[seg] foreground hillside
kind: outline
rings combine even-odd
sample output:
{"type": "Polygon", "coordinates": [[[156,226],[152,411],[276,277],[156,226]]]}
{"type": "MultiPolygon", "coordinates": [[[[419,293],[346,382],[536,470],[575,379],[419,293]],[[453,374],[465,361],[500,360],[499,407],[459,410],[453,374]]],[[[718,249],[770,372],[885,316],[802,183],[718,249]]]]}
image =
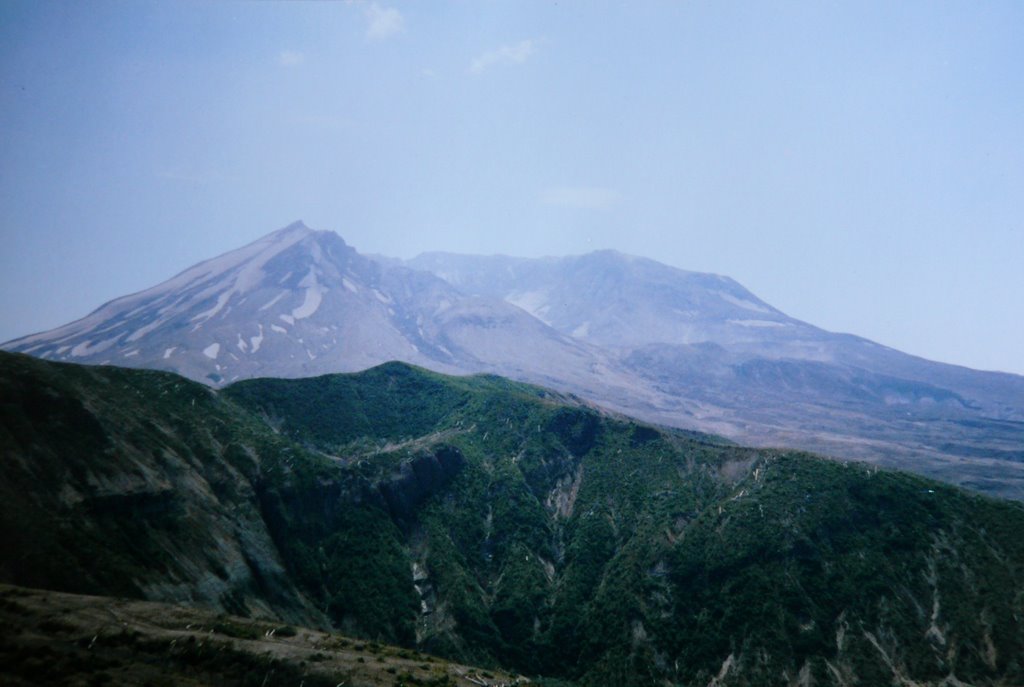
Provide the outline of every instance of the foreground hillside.
{"type": "Polygon", "coordinates": [[[595,685],[954,684],[1012,685],[1024,682],[1024,547],[1024,509],[909,475],[797,453],[740,448],[707,436],[664,430],[598,412],[575,399],[495,377],[451,378],[392,363],[358,374],[295,380],[250,380],[216,392],[167,373],[62,365],[6,354],[0,359],[3,412],[0,517],[2,580],[16,584],[186,603],[277,622],[333,628],[470,663],[595,685]]]}
{"type": "Polygon", "coordinates": [[[0,620],[4,628],[4,640],[0,645],[0,682],[11,687],[36,685],[89,684],[127,687],[201,685],[247,686],[280,685],[379,687],[405,686],[444,687],[511,687],[529,683],[525,678],[454,664],[404,649],[277,623],[258,621],[179,606],[129,600],[68,594],[0,585],[0,620]]]}

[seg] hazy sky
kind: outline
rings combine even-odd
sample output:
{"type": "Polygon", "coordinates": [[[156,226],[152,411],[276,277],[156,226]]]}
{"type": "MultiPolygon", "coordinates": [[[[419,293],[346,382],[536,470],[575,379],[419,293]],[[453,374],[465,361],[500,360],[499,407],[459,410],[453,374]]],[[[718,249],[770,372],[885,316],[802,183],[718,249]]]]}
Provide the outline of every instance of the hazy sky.
{"type": "Polygon", "coordinates": [[[540,256],[614,248],[688,269],[728,274],[782,311],[830,330],[853,332],[921,356],[978,367],[1024,373],[1024,2],[503,2],[404,3],[50,2],[0,2],[0,341],[83,317],[106,300],[156,284],[188,266],[300,219],[316,229],[333,229],[360,251],[407,257],[425,250],[540,256]]]}

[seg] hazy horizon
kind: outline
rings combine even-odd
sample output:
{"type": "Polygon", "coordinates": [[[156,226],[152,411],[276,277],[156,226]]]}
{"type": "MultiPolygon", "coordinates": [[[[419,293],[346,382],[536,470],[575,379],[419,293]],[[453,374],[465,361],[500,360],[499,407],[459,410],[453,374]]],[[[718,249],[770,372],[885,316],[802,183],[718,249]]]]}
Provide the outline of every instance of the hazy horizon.
{"type": "Polygon", "coordinates": [[[828,330],[854,333],[914,355],[975,368],[1024,373],[1024,318],[1015,302],[1024,287],[1024,74],[1024,7],[1013,3],[720,6],[511,4],[433,5],[406,3],[6,3],[0,6],[0,226],[6,248],[0,261],[0,341],[77,320],[109,300],[153,286],[195,263],[241,246],[301,218],[312,229],[332,230],[361,252],[408,258],[425,251],[536,256],[579,254],[606,247],[693,271],[728,275],[782,312],[828,330]]]}

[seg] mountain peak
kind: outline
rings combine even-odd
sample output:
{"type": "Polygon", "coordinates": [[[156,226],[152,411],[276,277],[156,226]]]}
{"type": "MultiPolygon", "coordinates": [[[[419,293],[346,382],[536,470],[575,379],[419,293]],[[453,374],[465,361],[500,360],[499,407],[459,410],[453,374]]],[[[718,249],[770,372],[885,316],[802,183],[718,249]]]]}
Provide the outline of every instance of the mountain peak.
{"type": "Polygon", "coordinates": [[[279,229],[273,231],[261,237],[258,241],[269,239],[277,239],[285,237],[302,237],[316,233],[313,229],[309,227],[301,220],[297,220],[279,229]]]}

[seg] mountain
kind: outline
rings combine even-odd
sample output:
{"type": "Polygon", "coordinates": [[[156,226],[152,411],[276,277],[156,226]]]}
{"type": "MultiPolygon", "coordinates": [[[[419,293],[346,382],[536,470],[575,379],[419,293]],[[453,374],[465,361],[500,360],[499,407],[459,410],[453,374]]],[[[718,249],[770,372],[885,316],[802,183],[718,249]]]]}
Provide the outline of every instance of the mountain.
{"type": "Polygon", "coordinates": [[[436,274],[464,292],[490,296],[516,304],[559,331],[602,346],[619,347],[659,343],[695,343],[713,341],[721,344],[762,343],[771,339],[782,345],[793,344],[815,329],[779,312],[727,277],[680,270],[646,259],[607,250],[576,257],[527,259],[498,256],[471,256],[429,252],[407,262],[408,266],[436,274]]]}
{"type": "Polygon", "coordinates": [[[575,364],[569,359],[581,356],[575,343],[500,300],[465,297],[441,279],[400,267],[384,268],[357,253],[333,232],[316,232],[297,222],[242,248],[197,265],[155,287],[105,304],[87,317],[57,329],[11,342],[8,348],[49,359],[167,369],[213,385],[260,375],[303,376],[326,372],[358,370],[393,359],[461,371],[489,366],[515,368],[518,349],[502,344],[511,334],[547,358],[571,369],[575,364]]]}
{"type": "Polygon", "coordinates": [[[239,249],[197,265],[152,288],[107,303],[88,316],[57,329],[8,342],[2,348],[52,360],[169,370],[217,387],[235,380],[263,376],[298,377],[332,372],[360,370],[395,359],[445,372],[470,373],[488,371],[538,383],[567,387],[584,394],[626,399],[636,397],[631,376],[610,368],[600,350],[561,334],[505,300],[465,295],[434,275],[396,265],[384,265],[358,254],[333,232],[313,231],[299,221],[239,249]]]}
{"type": "Polygon", "coordinates": [[[1024,376],[972,370],[924,360],[852,335],[831,333],[785,315],[727,277],[679,270],[651,260],[601,250],[584,256],[536,259],[427,253],[405,263],[437,275],[467,294],[479,294],[517,304],[559,332],[604,350],[611,363],[637,378],[637,386],[656,391],[654,402],[619,404],[620,409],[651,421],[718,432],[747,444],[794,446],[911,469],[977,489],[1019,498],[1024,497],[1024,376]]]}
{"type": "Polygon", "coordinates": [[[215,386],[261,376],[294,377],[364,369],[394,359],[446,373],[493,373],[570,392],[614,410],[660,424],[721,434],[750,445],[797,447],[904,468],[994,494],[1024,500],[1024,378],[924,361],[851,335],[830,333],[784,315],[729,278],[680,270],[650,260],[604,251],[568,258],[528,259],[427,254],[404,264],[397,260],[362,256],[332,232],[317,232],[298,222],[232,252],[200,264],[151,289],[109,302],[87,317],[54,330],[8,342],[4,348],[47,359],[170,370],[215,386]]]}
{"type": "Polygon", "coordinates": [[[9,583],[88,594],[108,594],[197,604],[222,611],[315,626],[326,626],[326,616],[291,580],[262,517],[257,497],[262,473],[284,461],[315,460],[279,438],[261,421],[222,400],[208,388],[169,373],[118,368],[51,364],[28,357],[2,353],[0,361],[0,579],[9,583]]]}
{"type": "MultiPolygon", "coordinates": [[[[219,617],[215,634],[246,640],[269,623],[331,628],[464,662],[589,685],[914,684],[1010,685],[1024,682],[1024,557],[1024,508],[907,474],[795,452],[744,448],[707,436],[653,427],[596,409],[570,396],[492,376],[449,377],[394,362],[355,374],[243,381],[216,391],[166,372],[52,363],[21,355],[0,354],[0,583],[180,603],[257,619],[259,623],[219,617]]],[[[111,626],[90,640],[111,660],[163,660],[170,666],[223,667],[212,651],[230,645],[204,630],[207,654],[165,640],[149,644],[123,629],[138,616],[116,611],[111,626]]],[[[79,631],[80,620],[48,617],[30,630],[58,640],[79,631]]],[[[25,601],[4,590],[0,608],[20,619],[25,601]]],[[[253,651],[287,652],[279,646],[251,650],[238,640],[235,663],[248,666],[253,651]]],[[[156,633],[189,632],[158,618],[147,623],[156,633]]]]}

